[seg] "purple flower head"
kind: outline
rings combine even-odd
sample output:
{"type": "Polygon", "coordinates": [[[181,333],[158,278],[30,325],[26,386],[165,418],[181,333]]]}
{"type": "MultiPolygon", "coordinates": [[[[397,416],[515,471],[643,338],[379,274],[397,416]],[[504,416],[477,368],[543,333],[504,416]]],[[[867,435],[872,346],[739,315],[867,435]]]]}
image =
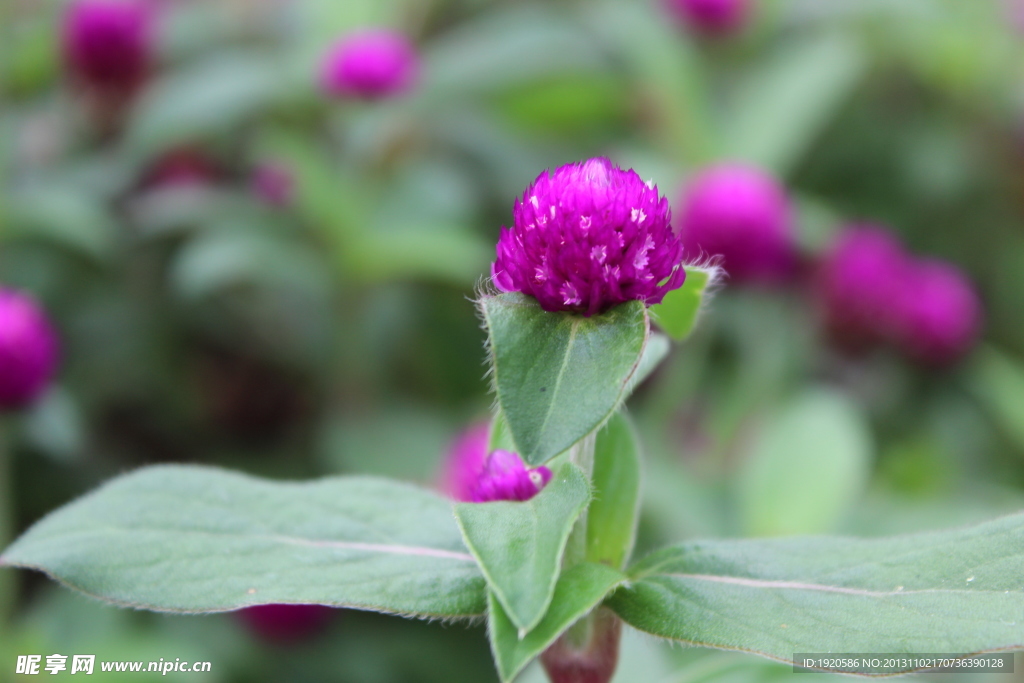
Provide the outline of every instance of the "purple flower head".
{"type": "Polygon", "coordinates": [[[665,0],[666,7],[682,24],[699,33],[710,36],[721,36],[734,33],[739,30],[747,23],[750,13],[750,0],[665,0]]]}
{"type": "Polygon", "coordinates": [[[863,351],[890,338],[898,315],[897,304],[902,294],[911,260],[897,239],[885,229],[872,225],[853,225],[843,231],[834,246],[822,262],[818,279],[818,292],[826,329],[836,344],[850,351],[863,351]]]}
{"type": "Polygon", "coordinates": [[[0,288],[0,411],[12,410],[25,407],[35,400],[49,384],[58,363],[58,344],[56,334],[43,312],[32,298],[20,293],[0,288]]]}
{"type": "Polygon", "coordinates": [[[145,80],[151,64],[153,50],[152,9],[144,3],[125,0],[78,0],[69,6],[64,17],[62,37],[64,58],[68,69],[74,78],[89,86],[107,91],[132,92],[145,80]]]}
{"type": "Polygon", "coordinates": [[[551,479],[552,472],[544,466],[529,470],[517,454],[502,450],[496,450],[488,454],[489,424],[485,422],[474,425],[463,432],[455,441],[449,451],[442,477],[441,485],[446,494],[457,500],[468,502],[484,502],[504,500],[519,501],[528,500],[538,493],[551,479]]]}
{"type": "Polygon", "coordinates": [[[491,266],[493,284],[502,291],[519,291],[535,297],[545,311],[569,311],[590,316],[627,301],[639,300],[648,305],[660,303],[666,293],[683,285],[682,246],[671,225],[671,211],[667,200],[659,195],[656,185],[646,183],[632,170],[621,170],[605,158],[597,158],[542,173],[515,203],[513,228],[503,228],[496,248],[497,259],[491,266]]]}
{"type": "Polygon", "coordinates": [[[511,501],[525,501],[530,499],[542,490],[551,479],[552,473],[547,467],[541,466],[532,470],[527,468],[517,453],[498,449],[489,454],[470,492],[470,502],[511,501]]]}
{"type": "Polygon", "coordinates": [[[982,307],[972,284],[960,270],[950,264],[935,260],[918,260],[908,269],[901,294],[897,301],[898,315],[895,326],[895,341],[908,356],[924,364],[935,366],[946,366],[962,358],[976,343],[982,325],[982,307]]]}
{"type": "Polygon", "coordinates": [[[257,166],[253,173],[252,182],[253,190],[257,196],[267,204],[274,207],[285,207],[292,203],[294,195],[294,179],[291,172],[286,166],[272,162],[266,162],[257,166]]]}
{"type": "Polygon", "coordinates": [[[321,632],[335,611],[331,607],[320,605],[292,604],[268,604],[246,608],[238,612],[239,617],[254,634],[264,640],[281,644],[302,641],[321,632]]]}
{"type": "Polygon", "coordinates": [[[321,72],[321,86],[324,92],[332,96],[378,99],[403,93],[413,87],[419,71],[419,59],[414,47],[408,39],[399,33],[383,29],[372,29],[351,34],[339,41],[330,49],[323,62],[321,72]]]}
{"type": "Polygon", "coordinates": [[[680,233],[687,260],[697,260],[707,256],[722,256],[724,269],[732,279],[738,282],[773,283],[787,279],[794,274],[797,263],[790,205],[783,187],[773,178],[757,168],[736,164],[723,164],[704,169],[690,182],[685,194],[680,233]]]}

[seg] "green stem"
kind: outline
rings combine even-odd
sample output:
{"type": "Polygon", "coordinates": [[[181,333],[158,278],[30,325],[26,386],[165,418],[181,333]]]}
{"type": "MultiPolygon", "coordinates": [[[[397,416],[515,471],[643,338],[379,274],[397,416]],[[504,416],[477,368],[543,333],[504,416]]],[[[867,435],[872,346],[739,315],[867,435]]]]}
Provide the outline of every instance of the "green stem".
{"type": "MultiPolygon", "coordinates": [[[[0,551],[6,548],[12,539],[14,507],[13,502],[13,488],[11,480],[11,420],[0,418],[0,551]]],[[[13,571],[0,569],[0,637],[8,628],[8,622],[13,608],[15,587],[13,571]]]]}
{"type": "MultiPolygon", "coordinates": [[[[588,511],[585,509],[577,520],[569,537],[563,559],[563,569],[567,569],[586,560],[587,544],[587,517],[588,511]]],[[[588,481],[592,481],[594,464],[594,455],[597,429],[573,446],[570,452],[570,461],[582,469],[588,481]]]]}

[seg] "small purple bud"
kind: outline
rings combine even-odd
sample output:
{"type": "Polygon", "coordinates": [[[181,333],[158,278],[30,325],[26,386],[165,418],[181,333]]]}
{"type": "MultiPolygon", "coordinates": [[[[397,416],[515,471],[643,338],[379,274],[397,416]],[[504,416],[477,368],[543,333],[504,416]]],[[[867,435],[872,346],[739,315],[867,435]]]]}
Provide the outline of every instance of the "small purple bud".
{"type": "Polygon", "coordinates": [[[255,635],[264,640],[280,644],[292,643],[304,640],[316,635],[324,629],[334,612],[333,608],[321,605],[291,604],[269,604],[250,607],[239,611],[238,616],[255,635]]]}
{"type": "Polygon", "coordinates": [[[443,474],[442,487],[445,493],[456,500],[467,502],[513,501],[527,501],[541,491],[552,477],[551,471],[543,466],[529,470],[517,454],[503,450],[495,450],[488,455],[489,423],[480,423],[469,428],[458,437],[450,449],[443,474]]]}
{"type": "Polygon", "coordinates": [[[272,162],[268,162],[258,165],[254,170],[252,180],[253,190],[258,197],[267,204],[273,207],[280,208],[290,205],[294,197],[294,179],[291,172],[286,166],[272,162]]]}
{"type": "Polygon", "coordinates": [[[750,14],[750,0],[664,0],[667,9],[679,22],[697,33],[708,36],[722,36],[736,33],[748,22],[750,14]]]}
{"type": "Polygon", "coordinates": [[[966,276],[953,265],[936,260],[919,260],[908,269],[900,297],[897,301],[898,316],[895,329],[895,341],[908,356],[924,364],[939,367],[949,365],[959,360],[973,348],[980,333],[982,322],[982,307],[974,288],[966,276]]]}
{"type": "Polygon", "coordinates": [[[648,305],[660,303],[667,292],[682,286],[686,274],[682,266],[683,247],[672,228],[670,206],[653,183],[646,183],[632,170],[622,170],[605,158],[597,158],[542,173],[515,203],[513,228],[502,228],[492,269],[492,281],[501,291],[519,291],[535,297],[545,311],[568,311],[590,316],[627,301],[639,300],[648,305]]]}
{"type": "Polygon", "coordinates": [[[370,29],[348,35],[333,45],[322,62],[320,86],[326,94],[339,97],[357,97],[367,99],[379,99],[404,93],[414,86],[419,70],[419,58],[412,43],[400,33],[384,29],[370,29]]]}
{"type": "Polygon", "coordinates": [[[686,260],[699,260],[708,256],[721,256],[726,273],[736,282],[774,283],[788,279],[795,273],[797,263],[791,208],[784,189],[774,178],[757,168],[736,164],[723,164],[704,169],[691,180],[686,190],[682,213],[680,237],[685,246],[686,260]]]}
{"type": "Polygon", "coordinates": [[[891,338],[897,317],[897,303],[902,295],[910,260],[899,241],[887,230],[874,225],[854,225],[845,229],[821,264],[818,280],[818,293],[826,330],[833,342],[848,351],[862,352],[891,338]]]}
{"type": "Polygon", "coordinates": [[[149,71],[153,55],[152,14],[153,10],[144,3],[127,0],[77,0],[65,11],[62,36],[64,57],[68,71],[73,77],[84,85],[110,93],[131,93],[143,83],[149,71]]]}
{"type": "Polygon", "coordinates": [[[32,403],[47,387],[56,369],[58,361],[58,346],[57,335],[39,306],[28,296],[12,290],[0,288],[0,412],[23,408],[32,403]]]}

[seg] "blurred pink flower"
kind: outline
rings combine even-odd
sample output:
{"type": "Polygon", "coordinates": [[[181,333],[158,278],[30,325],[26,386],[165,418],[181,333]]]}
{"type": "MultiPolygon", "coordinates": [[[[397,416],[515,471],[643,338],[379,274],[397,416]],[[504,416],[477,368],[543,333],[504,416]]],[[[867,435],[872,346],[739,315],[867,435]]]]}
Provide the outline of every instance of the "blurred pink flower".
{"type": "Polygon", "coordinates": [[[144,81],[150,69],[154,51],[152,23],[153,10],[146,3],[127,0],[76,0],[67,9],[64,16],[62,33],[63,51],[66,67],[74,80],[86,86],[113,96],[125,96],[137,89],[144,81]]]}
{"type": "Polygon", "coordinates": [[[712,36],[721,36],[735,33],[743,28],[749,20],[751,12],[750,0],[664,0],[667,9],[678,21],[697,33],[712,36]]]}
{"type": "Polygon", "coordinates": [[[605,158],[594,158],[584,162],[562,166],[553,172],[543,172],[515,203],[513,228],[502,228],[492,269],[492,281],[501,291],[519,291],[536,298],[544,311],[572,311],[589,316],[628,301],[639,300],[648,305],[660,303],[666,293],[681,286],[686,276],[682,264],[682,245],[672,229],[670,205],[653,184],[645,183],[634,170],[622,170],[605,158]]]}
{"type": "Polygon", "coordinates": [[[471,426],[458,437],[449,450],[442,476],[442,487],[445,493],[456,500],[467,502],[514,501],[523,501],[531,499],[551,480],[552,472],[544,466],[529,470],[517,454],[499,449],[488,454],[489,424],[485,422],[471,426]]]}
{"type": "Polygon", "coordinates": [[[59,354],[57,335],[43,311],[32,298],[16,291],[0,287],[0,412],[27,407],[47,388],[56,370],[59,354]]]}
{"type": "Polygon", "coordinates": [[[294,197],[294,178],[289,168],[279,163],[271,162],[266,162],[258,165],[254,170],[252,180],[254,193],[268,205],[276,207],[285,207],[291,204],[294,197]]]}
{"type": "Polygon", "coordinates": [[[320,81],[323,91],[331,96],[379,99],[404,93],[414,86],[419,70],[419,58],[412,43],[402,34],[387,29],[370,29],[348,35],[339,41],[330,49],[322,63],[320,81]]]}
{"type": "Polygon", "coordinates": [[[237,612],[238,616],[255,635],[264,640],[275,643],[283,644],[301,641],[316,635],[324,629],[334,612],[334,608],[321,605],[293,604],[269,604],[249,607],[237,612]]]}
{"type": "Polygon", "coordinates": [[[795,275],[797,260],[791,208],[784,189],[773,177],[754,167],[732,163],[712,166],[700,171],[689,183],[685,191],[680,222],[680,237],[684,245],[686,260],[697,260],[709,256],[722,256],[725,271],[735,282],[776,283],[795,275]]]}

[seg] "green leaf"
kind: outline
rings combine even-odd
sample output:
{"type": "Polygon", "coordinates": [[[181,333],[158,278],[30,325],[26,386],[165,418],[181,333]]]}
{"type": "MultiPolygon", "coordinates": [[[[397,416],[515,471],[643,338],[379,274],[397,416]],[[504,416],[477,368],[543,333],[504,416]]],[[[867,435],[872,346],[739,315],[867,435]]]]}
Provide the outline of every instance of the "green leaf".
{"type": "Polygon", "coordinates": [[[709,290],[719,277],[720,269],[713,266],[703,266],[687,265],[686,270],[686,279],[682,287],[667,293],[662,302],[651,307],[649,311],[653,322],[674,340],[679,341],[685,340],[692,332],[695,327],[702,303],[709,290]]]}
{"type": "Polygon", "coordinates": [[[811,537],[767,540],[734,540],[684,543],[655,553],[630,569],[632,582],[615,593],[608,603],[628,624],[656,636],[716,648],[742,650],[789,662],[795,652],[881,652],[902,653],[943,652],[963,654],[1024,647],[1024,589],[1020,570],[1024,559],[1024,514],[1016,514],[972,527],[879,539],[811,537]]]}
{"type": "Polygon", "coordinates": [[[729,111],[734,112],[726,124],[724,158],[743,159],[784,175],[799,161],[838,108],[857,86],[867,69],[867,60],[861,47],[844,36],[836,34],[815,34],[811,38],[787,43],[784,49],[767,59],[757,68],[750,70],[737,92],[729,111]]]}
{"type": "Polygon", "coordinates": [[[597,433],[594,454],[594,468],[592,480],[594,492],[587,519],[587,560],[619,568],[625,564],[634,545],[639,509],[640,477],[640,450],[632,424],[624,414],[618,413],[597,433]]]}
{"type": "Polygon", "coordinates": [[[168,465],[145,468],[116,479],[40,520],[0,556],[0,564],[40,570],[67,586],[115,604],[161,611],[184,612],[219,612],[265,603],[311,603],[428,617],[455,618],[481,615],[485,607],[485,583],[471,555],[466,553],[446,499],[411,485],[370,477],[329,478],[311,482],[273,482],[209,467],[168,465]]]}
{"type": "Polygon", "coordinates": [[[622,573],[601,564],[581,563],[567,570],[559,577],[550,607],[539,624],[528,634],[520,638],[516,627],[492,592],[488,592],[488,629],[493,653],[501,680],[507,682],[515,678],[530,661],[540,654],[571,626],[598,605],[606,596],[627,578],[622,573]]]}
{"type": "Polygon", "coordinates": [[[834,391],[820,388],[806,391],[766,421],[765,430],[739,473],[738,489],[743,529],[750,535],[779,535],[830,532],[863,493],[869,474],[873,448],[866,420],[857,407],[843,395],[834,391]]]}
{"type": "Polygon", "coordinates": [[[972,386],[1002,431],[1011,438],[1020,450],[1024,451],[1024,365],[991,347],[984,347],[977,352],[975,361],[972,367],[972,386]]]}
{"type": "Polygon", "coordinates": [[[454,505],[455,515],[467,546],[480,565],[490,587],[517,628],[527,632],[534,628],[543,617],[551,601],[568,537],[576,521],[590,500],[590,488],[584,473],[573,463],[565,463],[556,472],[544,490],[529,501],[520,502],[460,503],[454,505]]]}
{"type": "Polygon", "coordinates": [[[623,400],[631,396],[635,389],[647,379],[667,356],[671,349],[671,343],[665,335],[652,331],[649,336],[639,363],[637,369],[629,380],[624,393],[623,400]]]}
{"type": "Polygon", "coordinates": [[[519,453],[528,464],[536,466],[563,452],[603,423],[620,405],[631,377],[636,371],[648,336],[649,326],[644,303],[636,301],[625,303],[603,314],[590,317],[543,311],[534,299],[517,292],[481,297],[479,305],[488,330],[494,384],[501,409],[519,453]]]}

